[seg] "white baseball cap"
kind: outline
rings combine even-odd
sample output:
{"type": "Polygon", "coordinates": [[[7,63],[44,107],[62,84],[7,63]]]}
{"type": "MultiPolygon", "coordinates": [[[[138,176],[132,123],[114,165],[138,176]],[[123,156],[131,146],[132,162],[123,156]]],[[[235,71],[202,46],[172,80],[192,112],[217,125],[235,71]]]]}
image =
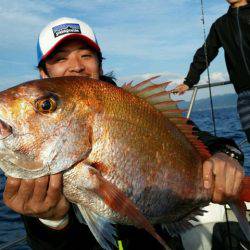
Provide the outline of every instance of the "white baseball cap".
{"type": "Polygon", "coordinates": [[[65,40],[69,38],[77,38],[81,39],[97,52],[101,53],[101,50],[99,46],[95,35],[93,31],[89,25],[79,20],[74,18],[62,17],[48,24],[41,32],[38,38],[37,47],[37,52],[38,64],[53,52],[55,48],[59,45],[65,40]]]}

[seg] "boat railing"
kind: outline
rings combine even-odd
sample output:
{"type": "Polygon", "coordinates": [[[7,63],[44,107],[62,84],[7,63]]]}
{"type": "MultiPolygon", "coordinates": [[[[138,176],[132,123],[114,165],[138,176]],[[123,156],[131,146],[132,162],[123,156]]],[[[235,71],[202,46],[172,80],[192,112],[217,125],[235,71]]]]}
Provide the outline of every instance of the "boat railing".
{"type": "MultiPolygon", "coordinates": [[[[187,112],[186,118],[190,118],[196,98],[198,90],[201,89],[205,89],[209,88],[209,84],[203,84],[199,85],[195,85],[190,89],[187,91],[193,91],[192,94],[191,98],[187,112]]],[[[223,81],[219,82],[214,82],[210,84],[210,87],[215,87],[227,85],[232,84],[230,81],[223,81]]],[[[245,139],[238,144],[240,146],[241,146],[246,143],[247,143],[247,139],[245,139]]]]}
{"type": "MultiPolygon", "coordinates": [[[[202,84],[200,85],[196,85],[189,90],[189,91],[193,91],[190,102],[186,117],[189,118],[191,114],[193,107],[197,94],[198,90],[201,89],[209,88],[209,84],[202,84]]],[[[226,85],[231,84],[231,82],[229,81],[222,81],[220,82],[215,82],[210,84],[210,87],[214,87],[226,85]]]]}

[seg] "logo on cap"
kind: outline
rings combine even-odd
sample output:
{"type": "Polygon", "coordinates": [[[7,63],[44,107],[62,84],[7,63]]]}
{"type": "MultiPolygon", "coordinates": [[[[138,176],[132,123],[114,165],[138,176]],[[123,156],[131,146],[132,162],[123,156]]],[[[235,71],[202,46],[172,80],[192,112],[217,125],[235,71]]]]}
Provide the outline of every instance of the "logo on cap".
{"type": "Polygon", "coordinates": [[[63,24],[53,27],[52,29],[55,37],[61,36],[62,35],[72,33],[81,33],[80,26],[79,24],[69,23],[65,23],[67,24],[63,24]]]}

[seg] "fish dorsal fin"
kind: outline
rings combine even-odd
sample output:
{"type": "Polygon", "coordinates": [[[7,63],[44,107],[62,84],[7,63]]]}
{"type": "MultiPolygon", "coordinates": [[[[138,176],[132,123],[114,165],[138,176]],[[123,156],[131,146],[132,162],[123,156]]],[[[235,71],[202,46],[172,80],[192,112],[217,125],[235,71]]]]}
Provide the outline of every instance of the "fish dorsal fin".
{"type": "Polygon", "coordinates": [[[188,124],[187,123],[188,119],[182,116],[185,110],[179,109],[177,105],[180,101],[172,100],[170,95],[173,91],[167,91],[166,88],[171,82],[166,82],[158,84],[154,84],[152,81],[160,76],[154,76],[137,84],[132,87],[132,81],[123,85],[122,88],[126,91],[143,99],[153,106],[153,107],[162,112],[162,114],[168,118],[186,137],[192,144],[200,153],[203,159],[204,160],[208,158],[210,154],[205,145],[199,140],[197,136],[194,135],[193,130],[193,126],[188,124]]]}
{"type": "Polygon", "coordinates": [[[173,101],[170,96],[171,91],[166,91],[165,89],[170,83],[169,81],[160,84],[156,84],[152,83],[152,79],[153,80],[159,77],[160,76],[155,76],[141,82],[133,86],[132,85],[132,81],[128,83],[123,85],[122,88],[131,93],[145,100],[150,104],[156,108],[156,109],[161,111],[165,114],[164,115],[170,118],[178,117],[182,117],[181,112],[184,112],[180,110],[179,111],[177,104],[180,101],[173,101]]]}

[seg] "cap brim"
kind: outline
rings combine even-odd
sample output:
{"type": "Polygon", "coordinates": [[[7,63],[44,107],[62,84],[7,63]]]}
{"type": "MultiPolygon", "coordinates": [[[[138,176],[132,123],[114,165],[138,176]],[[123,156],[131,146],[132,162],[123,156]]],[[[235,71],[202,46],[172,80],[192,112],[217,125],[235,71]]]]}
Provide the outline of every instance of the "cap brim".
{"type": "Polygon", "coordinates": [[[65,41],[68,40],[76,38],[77,39],[83,40],[89,47],[93,49],[97,52],[101,52],[100,48],[97,43],[94,42],[86,36],[85,36],[81,34],[68,34],[68,35],[59,40],[47,53],[43,55],[40,61],[40,62],[44,60],[60,45],[65,41]]]}

